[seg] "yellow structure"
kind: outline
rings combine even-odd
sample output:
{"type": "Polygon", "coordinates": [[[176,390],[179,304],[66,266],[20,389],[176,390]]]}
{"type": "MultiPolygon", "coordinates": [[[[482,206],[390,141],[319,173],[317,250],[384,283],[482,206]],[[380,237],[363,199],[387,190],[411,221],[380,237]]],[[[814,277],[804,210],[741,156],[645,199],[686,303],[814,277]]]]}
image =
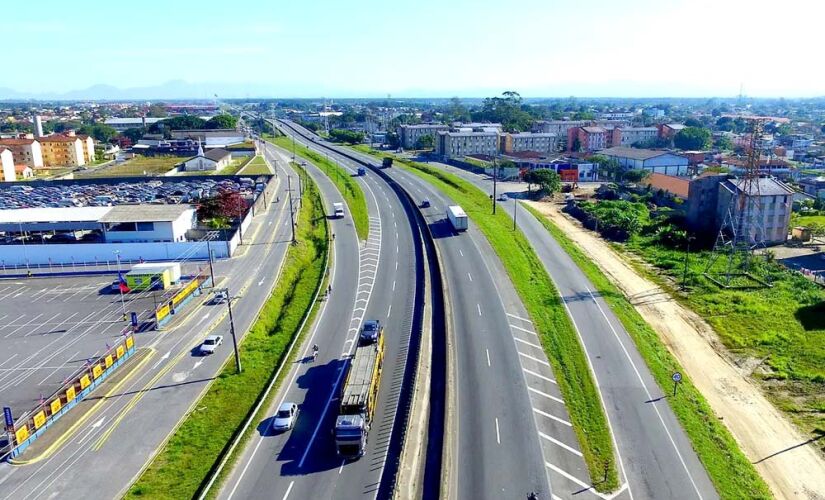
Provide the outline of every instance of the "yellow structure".
{"type": "Polygon", "coordinates": [[[172,282],[172,272],[167,265],[140,264],[135,266],[125,277],[128,287],[133,291],[144,291],[152,289],[153,287],[164,289],[168,288],[172,282]]]}

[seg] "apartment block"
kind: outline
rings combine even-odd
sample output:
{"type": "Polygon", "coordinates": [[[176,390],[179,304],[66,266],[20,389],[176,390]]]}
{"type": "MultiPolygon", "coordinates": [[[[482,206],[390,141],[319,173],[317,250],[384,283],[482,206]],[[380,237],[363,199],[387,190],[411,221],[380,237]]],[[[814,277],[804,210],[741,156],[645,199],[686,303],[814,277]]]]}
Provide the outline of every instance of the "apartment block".
{"type": "Polygon", "coordinates": [[[500,136],[500,144],[501,152],[507,154],[517,152],[521,152],[530,151],[542,153],[551,153],[555,151],[556,143],[556,134],[550,133],[505,133],[500,136]]]}
{"type": "Polygon", "coordinates": [[[92,163],[95,159],[94,139],[90,136],[83,134],[78,134],[77,137],[82,141],[83,145],[83,157],[86,164],[92,163]]]}
{"type": "Polygon", "coordinates": [[[9,149],[13,155],[15,164],[22,164],[28,166],[33,169],[42,168],[44,164],[40,142],[32,137],[22,137],[18,138],[0,139],[0,148],[4,147],[9,149]]]}
{"type": "Polygon", "coordinates": [[[569,152],[577,149],[580,151],[598,151],[606,148],[608,141],[608,132],[605,128],[594,126],[586,126],[568,129],[567,138],[567,148],[569,152]]]}
{"type": "Polygon", "coordinates": [[[495,156],[498,150],[499,134],[496,132],[439,131],[435,143],[435,153],[444,159],[460,158],[469,155],[482,155],[495,156]]]}
{"type": "Polygon", "coordinates": [[[406,149],[415,149],[420,138],[429,135],[436,139],[438,132],[448,130],[449,126],[442,124],[418,124],[416,125],[402,125],[397,128],[397,134],[398,134],[401,146],[406,149]]]}
{"type": "Polygon", "coordinates": [[[612,129],[609,143],[609,147],[618,146],[628,147],[641,142],[646,142],[655,140],[658,136],[658,129],[655,127],[617,127],[612,129]]]}
{"type": "Polygon", "coordinates": [[[2,180],[6,182],[12,182],[16,180],[16,174],[13,154],[10,149],[0,146],[0,174],[2,174],[2,180]]]}
{"type": "Polygon", "coordinates": [[[72,133],[65,135],[59,135],[57,134],[40,138],[43,157],[43,163],[45,167],[81,166],[86,164],[84,142],[72,133]]]}

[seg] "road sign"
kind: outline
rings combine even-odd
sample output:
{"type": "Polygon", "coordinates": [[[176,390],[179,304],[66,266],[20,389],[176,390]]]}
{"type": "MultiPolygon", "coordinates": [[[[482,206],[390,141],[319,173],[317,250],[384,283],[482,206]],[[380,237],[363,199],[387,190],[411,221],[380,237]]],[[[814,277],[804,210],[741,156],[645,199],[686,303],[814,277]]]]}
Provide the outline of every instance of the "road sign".
{"type": "Polygon", "coordinates": [[[130,313],[131,317],[131,324],[133,327],[137,327],[138,325],[138,317],[136,312],[132,312],[130,313]]]}
{"type": "Polygon", "coordinates": [[[672,376],[672,380],[677,383],[681,381],[682,380],[682,376],[680,372],[674,372],[672,376]]]}
{"type": "Polygon", "coordinates": [[[13,417],[12,415],[12,411],[10,407],[4,407],[3,409],[5,420],[5,424],[7,428],[9,428],[13,427],[14,423],[13,417]]]}

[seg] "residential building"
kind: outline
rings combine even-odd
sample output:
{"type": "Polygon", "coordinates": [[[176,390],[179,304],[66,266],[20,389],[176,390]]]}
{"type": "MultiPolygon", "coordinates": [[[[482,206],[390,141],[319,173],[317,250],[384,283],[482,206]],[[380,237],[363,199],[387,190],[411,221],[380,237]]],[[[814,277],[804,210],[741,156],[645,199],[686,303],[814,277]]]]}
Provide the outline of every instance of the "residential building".
{"type": "Polygon", "coordinates": [[[402,125],[397,128],[397,132],[400,144],[404,149],[415,149],[420,138],[428,135],[432,136],[434,143],[439,131],[447,131],[449,127],[443,124],[430,123],[428,124],[402,125]]]}
{"type": "Polygon", "coordinates": [[[648,116],[655,118],[661,118],[665,116],[665,111],[659,108],[647,108],[643,110],[643,113],[648,116]]]}
{"type": "Polygon", "coordinates": [[[485,132],[496,132],[501,133],[503,127],[501,123],[483,122],[469,122],[471,123],[454,122],[452,125],[452,130],[466,132],[466,131],[485,132]]]}
{"type": "Polygon", "coordinates": [[[3,182],[14,182],[16,178],[14,159],[13,153],[10,149],[0,146],[0,173],[2,173],[3,182]]]}
{"type": "Polygon", "coordinates": [[[463,157],[469,155],[480,155],[496,156],[498,149],[498,132],[473,132],[463,131],[459,132],[449,131],[439,131],[435,143],[435,153],[439,156],[446,160],[463,157]]]}
{"type": "Polygon", "coordinates": [[[551,133],[534,133],[524,132],[522,133],[505,133],[500,136],[500,140],[501,152],[506,154],[519,152],[532,151],[542,153],[550,153],[555,151],[556,143],[556,135],[551,133]]]}
{"type": "Polygon", "coordinates": [[[626,170],[647,170],[654,173],[659,173],[667,175],[684,176],[688,174],[688,158],[667,151],[621,147],[613,147],[599,152],[599,154],[614,159],[626,170]]]}
{"type": "Polygon", "coordinates": [[[800,179],[798,182],[800,186],[806,194],[821,199],[825,199],[825,177],[820,176],[818,177],[812,177],[800,179]]]}
{"type": "Polygon", "coordinates": [[[651,142],[657,138],[658,130],[656,127],[617,127],[612,129],[609,142],[611,146],[624,146],[629,147],[635,144],[651,142]]]}
{"type": "Polygon", "coordinates": [[[680,131],[685,128],[685,125],[681,124],[674,123],[658,124],[657,126],[659,133],[659,137],[665,139],[672,141],[675,135],[680,131]]]}
{"type": "Polygon", "coordinates": [[[0,139],[0,147],[5,147],[12,151],[15,164],[24,164],[34,169],[42,168],[44,165],[41,146],[40,142],[32,137],[21,137],[17,138],[0,139]]]}
{"type": "MultiPolygon", "coordinates": [[[[731,203],[732,200],[737,200],[740,194],[745,196],[743,208],[760,217],[756,224],[762,227],[764,234],[761,239],[768,245],[781,244],[786,241],[792,208],[793,190],[779,180],[763,175],[752,185],[749,193],[744,192],[744,180],[728,174],[703,174],[690,182],[687,206],[687,224],[693,230],[710,238],[719,231],[729,213],[733,220],[739,219],[740,203],[731,203]]],[[[756,239],[755,231],[752,231],[751,238],[756,239]]]]}
{"type": "Polygon", "coordinates": [[[78,134],[77,137],[82,141],[83,145],[83,156],[86,164],[92,163],[95,159],[95,147],[94,140],[91,136],[83,134],[78,134]]]}
{"type": "MultiPolygon", "coordinates": [[[[786,177],[794,175],[796,171],[792,164],[787,161],[780,158],[761,158],[758,163],[758,173],[780,177],[786,177]]],[[[738,174],[744,173],[746,169],[746,159],[733,157],[726,157],[721,159],[721,166],[729,169],[731,173],[738,174]]]]}
{"type": "Polygon", "coordinates": [[[43,167],[81,166],[86,164],[84,142],[72,132],[65,134],[56,134],[43,137],[39,139],[41,145],[43,157],[43,167]]]}
{"type": "Polygon", "coordinates": [[[607,129],[595,126],[584,126],[568,129],[567,140],[567,151],[585,151],[590,152],[602,150],[607,147],[607,129]]]}
{"type": "Polygon", "coordinates": [[[535,122],[532,128],[532,132],[537,133],[552,133],[559,137],[567,137],[568,130],[572,128],[581,127],[586,125],[588,121],[582,120],[552,120],[550,121],[539,121],[535,122]]]}
{"type": "Polygon", "coordinates": [[[222,149],[214,149],[204,154],[203,148],[199,147],[197,155],[185,161],[182,168],[186,171],[218,171],[224,168],[230,164],[232,159],[232,155],[229,151],[222,149]]]}
{"type": "Polygon", "coordinates": [[[631,120],[635,117],[636,113],[632,112],[606,112],[602,113],[598,113],[598,118],[602,120],[631,120]]]}
{"type": "Polygon", "coordinates": [[[14,165],[15,176],[24,179],[34,178],[34,172],[29,166],[22,164],[14,165]]]}

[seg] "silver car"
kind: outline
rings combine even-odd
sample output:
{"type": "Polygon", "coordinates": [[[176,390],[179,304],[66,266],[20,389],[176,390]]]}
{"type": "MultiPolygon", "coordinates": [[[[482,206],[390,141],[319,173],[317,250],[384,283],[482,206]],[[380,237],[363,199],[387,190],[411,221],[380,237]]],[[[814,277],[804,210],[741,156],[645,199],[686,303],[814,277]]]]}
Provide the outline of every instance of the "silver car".
{"type": "Polygon", "coordinates": [[[207,355],[214,354],[218,346],[222,344],[223,337],[220,335],[211,335],[206,337],[201,345],[199,350],[202,355],[207,355]]]}
{"type": "Polygon", "coordinates": [[[272,421],[272,429],[275,431],[286,431],[293,428],[299,412],[297,404],[289,402],[283,402],[280,406],[275,416],[272,421]]]}

